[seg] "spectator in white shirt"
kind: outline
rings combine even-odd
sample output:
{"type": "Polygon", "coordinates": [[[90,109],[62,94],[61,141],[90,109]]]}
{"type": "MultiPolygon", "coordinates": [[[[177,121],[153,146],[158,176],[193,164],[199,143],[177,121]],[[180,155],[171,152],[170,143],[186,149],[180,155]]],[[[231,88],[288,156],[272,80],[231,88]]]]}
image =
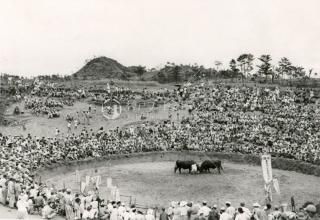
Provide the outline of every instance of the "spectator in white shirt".
{"type": "Polygon", "coordinates": [[[207,208],[207,202],[205,201],[204,200],[203,205],[200,209],[198,213],[200,216],[200,212],[201,214],[202,212],[204,217],[208,217],[211,210],[208,206],[207,208]]]}
{"type": "Polygon", "coordinates": [[[231,216],[232,216],[233,219],[234,217],[236,213],[236,212],[235,208],[231,206],[231,202],[227,201],[226,204],[226,213],[227,213],[231,216]]]}
{"type": "Polygon", "coordinates": [[[238,207],[238,212],[235,218],[235,220],[250,220],[250,216],[246,215],[248,214],[244,212],[241,206],[239,209],[238,207]]]}
{"type": "Polygon", "coordinates": [[[232,216],[225,212],[225,207],[221,207],[220,210],[221,211],[220,220],[231,220],[234,218],[232,216]]]}
{"type": "Polygon", "coordinates": [[[245,214],[246,214],[250,217],[252,215],[250,210],[249,209],[245,207],[245,203],[243,201],[242,203],[241,201],[240,206],[245,214]]]}

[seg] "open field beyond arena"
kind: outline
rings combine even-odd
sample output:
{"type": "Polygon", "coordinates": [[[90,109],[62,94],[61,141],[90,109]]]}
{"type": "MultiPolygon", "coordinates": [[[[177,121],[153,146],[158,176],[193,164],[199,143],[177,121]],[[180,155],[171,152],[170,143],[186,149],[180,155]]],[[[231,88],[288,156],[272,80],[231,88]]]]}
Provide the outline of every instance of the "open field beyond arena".
{"type": "MultiPolygon", "coordinates": [[[[6,114],[7,118],[14,118],[18,123],[18,125],[6,126],[0,126],[0,132],[6,135],[21,135],[25,136],[29,134],[39,137],[54,137],[55,133],[55,128],[58,128],[62,134],[67,134],[67,124],[66,117],[68,114],[74,116],[78,110],[79,112],[87,110],[89,106],[89,104],[85,102],[77,102],[72,106],[65,106],[60,112],[60,118],[48,119],[47,116],[36,116],[31,113],[30,110],[24,110],[24,114],[16,116],[13,113],[14,107],[18,106],[23,110],[24,102],[22,101],[11,106],[7,109],[6,114]],[[20,124],[25,124],[26,129],[24,130],[20,124]]],[[[114,129],[117,127],[122,127],[132,123],[139,122],[142,114],[146,116],[148,121],[152,121],[168,119],[168,107],[171,106],[166,104],[156,108],[144,107],[138,110],[129,111],[124,107],[123,107],[121,116],[115,120],[108,120],[103,117],[100,106],[96,106],[96,112],[92,113],[92,117],[90,120],[90,125],[84,122],[84,117],[80,119],[80,124],[77,130],[73,129],[72,133],[79,134],[83,128],[92,129],[95,131],[102,127],[105,129],[114,129]]],[[[181,116],[186,114],[186,111],[180,111],[181,116]]],[[[175,119],[177,115],[173,114],[173,119],[175,119]]]]}
{"type": "MultiPolygon", "coordinates": [[[[220,176],[216,170],[209,174],[190,174],[185,170],[182,174],[174,173],[173,168],[176,162],[164,160],[166,161],[157,160],[153,162],[149,162],[144,159],[134,157],[111,161],[111,166],[97,167],[97,164],[92,163],[92,168],[89,163],[87,167],[79,171],[83,182],[86,175],[101,175],[102,180],[101,193],[106,189],[108,176],[113,178],[113,185],[118,186],[121,195],[132,195],[132,200],[143,206],[168,206],[170,201],[179,201],[184,200],[196,202],[206,200],[211,204],[216,204],[223,205],[225,201],[229,200],[237,205],[242,201],[249,203],[253,201],[257,201],[263,203],[264,184],[261,169],[262,167],[243,164],[238,164],[225,161],[223,163],[224,170],[220,176]]],[[[290,197],[294,196],[297,201],[317,200],[320,196],[320,192],[319,177],[275,169],[274,176],[278,179],[280,184],[281,196],[274,193],[274,201],[276,205],[279,202],[288,202],[290,205],[290,197]]],[[[61,172],[61,170],[51,170],[47,172],[43,172],[43,180],[49,185],[54,184],[59,187],[68,187],[75,191],[79,191],[79,184],[76,183],[75,176],[75,172],[61,172]]],[[[121,197],[126,203],[130,202],[127,198],[121,197]]],[[[303,204],[296,204],[300,207],[303,204]]]]}

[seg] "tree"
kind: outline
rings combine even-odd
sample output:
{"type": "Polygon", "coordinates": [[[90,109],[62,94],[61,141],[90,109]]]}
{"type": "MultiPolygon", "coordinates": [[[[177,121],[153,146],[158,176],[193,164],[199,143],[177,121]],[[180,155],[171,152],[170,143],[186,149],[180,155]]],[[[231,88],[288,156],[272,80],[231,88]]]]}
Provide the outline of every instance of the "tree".
{"type": "Polygon", "coordinates": [[[222,64],[222,62],[217,60],[213,63],[215,63],[216,69],[218,72],[219,70],[219,68],[222,64]]]}
{"type": "Polygon", "coordinates": [[[239,73],[240,70],[238,69],[236,61],[233,59],[231,59],[231,61],[229,63],[230,70],[236,73],[239,73]]]}
{"type": "Polygon", "coordinates": [[[300,66],[296,66],[298,67],[294,67],[293,70],[293,77],[296,78],[302,78],[306,76],[306,73],[304,68],[300,66]]]}
{"type": "Polygon", "coordinates": [[[239,56],[237,60],[240,64],[240,69],[244,76],[247,77],[253,69],[253,64],[254,56],[251,54],[243,54],[239,56]]]}
{"type": "Polygon", "coordinates": [[[288,58],[284,57],[283,58],[282,57],[278,63],[278,67],[277,70],[283,79],[284,74],[285,75],[290,77],[292,74],[292,64],[289,60],[288,58]]]}
{"type": "Polygon", "coordinates": [[[261,57],[257,59],[259,59],[260,62],[261,60],[261,65],[257,65],[258,69],[258,75],[264,75],[266,78],[267,81],[268,75],[271,75],[272,77],[272,83],[274,79],[274,75],[272,69],[271,60],[272,60],[270,55],[261,55],[261,57]]]}
{"type": "Polygon", "coordinates": [[[146,67],[142,66],[138,65],[140,66],[137,66],[135,72],[139,77],[141,80],[142,75],[146,72],[146,67]]]}
{"type": "Polygon", "coordinates": [[[308,76],[310,79],[313,71],[313,70],[314,69],[309,69],[309,73],[308,76]]]}
{"type": "Polygon", "coordinates": [[[181,67],[179,66],[174,66],[172,71],[173,77],[176,83],[180,81],[180,71],[181,67]]]}

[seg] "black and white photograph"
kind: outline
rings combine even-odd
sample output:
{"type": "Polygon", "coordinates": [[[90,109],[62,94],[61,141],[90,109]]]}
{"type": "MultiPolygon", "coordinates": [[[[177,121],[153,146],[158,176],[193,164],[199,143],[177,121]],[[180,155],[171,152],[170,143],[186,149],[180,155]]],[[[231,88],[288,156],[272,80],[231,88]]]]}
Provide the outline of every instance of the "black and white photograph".
{"type": "Polygon", "coordinates": [[[101,220],[320,220],[320,0],[71,0],[0,0],[0,219],[101,220]]]}

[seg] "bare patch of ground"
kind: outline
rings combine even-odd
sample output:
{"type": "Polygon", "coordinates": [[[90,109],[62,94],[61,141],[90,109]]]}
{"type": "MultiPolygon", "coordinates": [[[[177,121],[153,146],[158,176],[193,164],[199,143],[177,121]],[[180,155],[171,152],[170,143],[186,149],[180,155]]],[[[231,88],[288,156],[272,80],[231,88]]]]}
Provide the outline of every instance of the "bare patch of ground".
{"type": "MultiPolygon", "coordinates": [[[[215,171],[209,174],[203,174],[191,175],[185,172],[183,174],[173,173],[174,161],[157,162],[133,163],[131,159],[129,165],[126,161],[109,166],[96,168],[96,167],[79,171],[83,179],[85,175],[95,174],[102,175],[102,182],[101,191],[105,190],[107,177],[113,177],[113,184],[118,186],[120,190],[120,194],[131,195],[136,199],[137,203],[147,206],[168,206],[170,201],[185,200],[197,202],[205,200],[212,204],[223,205],[225,201],[230,200],[236,207],[241,201],[245,201],[249,206],[254,202],[264,203],[264,199],[263,180],[261,167],[255,166],[231,163],[224,163],[224,172],[220,175],[215,171]],[[94,172],[97,168],[97,173],[94,172]]],[[[285,202],[290,203],[290,197],[294,195],[297,205],[301,205],[306,201],[317,201],[320,196],[320,190],[319,177],[281,170],[274,170],[274,176],[279,180],[281,192],[281,196],[274,193],[274,203],[285,202]]],[[[75,191],[79,191],[79,185],[75,182],[75,173],[69,173],[52,177],[46,180],[49,185],[53,183],[62,188],[63,184],[75,191]]]]}

